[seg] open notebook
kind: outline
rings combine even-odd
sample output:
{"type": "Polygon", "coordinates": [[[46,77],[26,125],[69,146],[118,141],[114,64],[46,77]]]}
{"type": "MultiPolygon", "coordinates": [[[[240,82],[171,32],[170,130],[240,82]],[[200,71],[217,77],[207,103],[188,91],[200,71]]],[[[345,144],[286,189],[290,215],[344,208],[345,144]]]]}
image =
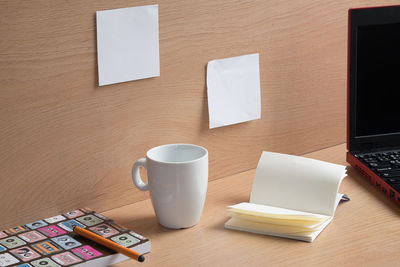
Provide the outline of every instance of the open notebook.
{"type": "Polygon", "coordinates": [[[225,228],[230,229],[289,238],[312,242],[319,234],[332,220],[337,206],[344,194],[337,193],[341,182],[347,173],[344,166],[302,157],[270,152],[263,152],[256,171],[249,203],[242,203],[228,207],[228,215],[232,218],[225,223],[225,228]]]}
{"type": "Polygon", "coordinates": [[[88,208],[83,208],[41,220],[0,231],[0,266],[43,267],[75,266],[96,267],[108,266],[129,259],[127,257],[75,234],[72,230],[74,226],[79,226],[93,232],[141,254],[149,253],[151,248],[150,240],[122,226],[101,214],[95,212],[88,208]]]}

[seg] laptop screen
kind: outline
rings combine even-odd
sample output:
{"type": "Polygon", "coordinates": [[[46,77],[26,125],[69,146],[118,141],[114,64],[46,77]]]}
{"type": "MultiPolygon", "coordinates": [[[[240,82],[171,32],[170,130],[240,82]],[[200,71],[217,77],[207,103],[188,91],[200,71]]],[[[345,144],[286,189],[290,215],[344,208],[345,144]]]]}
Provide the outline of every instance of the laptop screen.
{"type": "Polygon", "coordinates": [[[400,148],[400,6],[391,6],[389,7],[350,9],[349,13],[348,88],[348,147],[350,151],[363,151],[400,148]]]}
{"type": "Polygon", "coordinates": [[[359,26],[357,32],[357,61],[356,70],[357,79],[356,87],[357,92],[356,99],[356,136],[362,136],[388,134],[400,132],[400,23],[393,24],[373,25],[359,26]]]}

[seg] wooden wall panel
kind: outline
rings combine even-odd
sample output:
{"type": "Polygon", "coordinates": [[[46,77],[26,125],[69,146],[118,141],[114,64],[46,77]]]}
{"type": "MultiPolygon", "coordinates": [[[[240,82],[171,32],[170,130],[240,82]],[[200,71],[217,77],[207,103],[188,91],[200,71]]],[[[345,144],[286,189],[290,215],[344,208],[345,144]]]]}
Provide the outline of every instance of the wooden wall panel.
{"type": "MultiPolygon", "coordinates": [[[[290,1],[241,0],[199,1],[194,0],[140,1],[14,0],[1,0],[0,5],[0,164],[0,226],[4,227],[36,219],[81,206],[89,206],[100,211],[134,202],[148,197],[147,193],[140,192],[133,187],[130,176],[131,165],[150,148],[160,144],[180,142],[194,143],[207,147],[210,154],[210,180],[256,167],[262,150],[301,154],[345,141],[346,73],[347,11],[349,7],[383,4],[382,1],[324,1],[312,0],[290,1]],[[159,3],[161,77],[97,87],[96,35],[95,11],[159,3]],[[205,78],[206,63],[213,59],[242,55],[256,52],[260,53],[262,101],[262,120],[209,130],[205,78]]],[[[394,5],[397,1],[383,1],[394,5]]]]}

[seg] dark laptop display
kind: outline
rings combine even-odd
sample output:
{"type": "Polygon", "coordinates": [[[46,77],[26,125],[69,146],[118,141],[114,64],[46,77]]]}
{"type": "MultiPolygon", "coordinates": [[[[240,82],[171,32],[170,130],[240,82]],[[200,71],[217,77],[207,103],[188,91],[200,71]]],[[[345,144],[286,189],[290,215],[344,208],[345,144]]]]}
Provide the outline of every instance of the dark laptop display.
{"type": "Polygon", "coordinates": [[[370,182],[394,201],[400,205],[400,6],[393,6],[389,7],[382,7],[353,9],[349,10],[348,93],[348,148],[347,161],[369,179],[370,182]]]}

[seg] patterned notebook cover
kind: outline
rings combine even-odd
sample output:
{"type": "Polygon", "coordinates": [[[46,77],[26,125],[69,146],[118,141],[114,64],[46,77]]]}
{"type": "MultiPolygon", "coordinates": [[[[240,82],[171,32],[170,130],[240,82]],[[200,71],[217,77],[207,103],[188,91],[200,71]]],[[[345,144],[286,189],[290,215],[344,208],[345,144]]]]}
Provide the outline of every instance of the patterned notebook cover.
{"type": "Polygon", "coordinates": [[[31,266],[38,267],[79,266],[105,266],[122,261],[128,258],[109,249],[77,235],[72,230],[72,226],[80,226],[126,247],[128,247],[142,254],[150,252],[150,241],[146,238],[117,224],[116,222],[88,208],[83,208],[52,217],[12,228],[0,232],[0,266],[31,266]]]}

